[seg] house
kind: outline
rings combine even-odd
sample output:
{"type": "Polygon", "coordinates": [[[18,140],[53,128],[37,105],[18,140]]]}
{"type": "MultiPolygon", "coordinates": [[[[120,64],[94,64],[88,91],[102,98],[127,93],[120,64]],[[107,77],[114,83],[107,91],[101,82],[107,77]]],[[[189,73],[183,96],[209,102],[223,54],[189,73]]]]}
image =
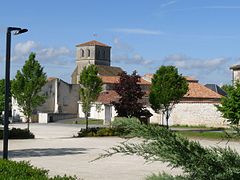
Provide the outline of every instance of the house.
{"type": "MultiPolygon", "coordinates": [[[[179,103],[175,105],[171,113],[169,120],[169,125],[199,125],[210,126],[212,127],[217,126],[217,127],[226,125],[226,121],[221,115],[221,114],[217,109],[215,105],[218,105],[222,96],[201,84],[196,80],[190,77],[185,77],[188,83],[189,90],[180,101],[179,103]]],[[[160,114],[155,113],[151,108],[149,108],[150,112],[154,115],[150,118],[150,122],[155,123],[166,124],[164,115],[160,113],[160,114]]],[[[150,73],[144,77],[149,80],[153,77],[150,73]]]]}
{"type": "Polygon", "coordinates": [[[217,85],[215,84],[205,84],[206,87],[221,95],[224,96],[228,95],[227,94],[224,90],[217,85]]]}
{"type": "MultiPolygon", "coordinates": [[[[103,92],[99,96],[96,102],[92,106],[89,118],[98,119],[104,119],[105,124],[110,124],[111,122],[117,114],[111,102],[118,101],[119,97],[114,88],[119,81],[119,74],[122,70],[118,67],[114,67],[110,66],[111,62],[110,55],[110,51],[111,47],[105,44],[95,41],[90,41],[82,44],[77,45],[77,66],[72,75],[72,81],[76,83],[75,78],[79,79],[79,76],[82,69],[89,64],[94,64],[98,67],[99,71],[99,75],[103,82],[103,92]]],[[[169,121],[169,125],[194,125],[217,126],[222,126],[226,125],[226,123],[217,110],[216,105],[220,103],[220,98],[223,96],[199,83],[198,80],[188,77],[186,77],[189,85],[189,90],[179,103],[175,105],[171,113],[169,121]]],[[[155,113],[149,104],[147,95],[151,84],[152,74],[146,74],[141,78],[139,83],[142,89],[142,90],[146,92],[146,96],[144,98],[145,106],[153,115],[150,119],[150,123],[166,124],[164,115],[161,113],[155,113]]],[[[79,101],[79,117],[84,117],[84,113],[82,112],[82,108],[81,101],[79,101]]]]}
{"type": "MultiPolygon", "coordinates": [[[[49,77],[46,84],[42,87],[41,93],[46,97],[45,103],[35,109],[34,114],[38,115],[38,118],[37,118],[39,122],[45,122],[43,123],[59,120],[61,119],[77,117],[78,112],[78,108],[77,103],[79,100],[79,85],[77,84],[69,84],[62,80],[58,78],[53,77],[49,77]]],[[[13,97],[12,102],[12,109],[13,119],[25,122],[26,118],[25,117],[21,111],[21,109],[17,103],[17,102],[13,97]]]]}
{"type": "MultiPolygon", "coordinates": [[[[116,83],[117,84],[118,84],[120,80],[120,76],[99,76],[102,80],[103,84],[103,90],[100,94],[96,102],[92,105],[91,110],[89,114],[89,118],[96,119],[102,119],[104,120],[104,124],[109,124],[115,119],[113,118],[117,116],[117,113],[112,103],[118,101],[120,97],[119,96],[115,90],[116,83]]],[[[143,91],[148,91],[149,89],[150,83],[142,78],[141,77],[139,84],[143,91]]],[[[82,105],[80,101],[79,103],[79,117],[83,117],[85,116],[83,112],[82,111],[82,105]]]]}

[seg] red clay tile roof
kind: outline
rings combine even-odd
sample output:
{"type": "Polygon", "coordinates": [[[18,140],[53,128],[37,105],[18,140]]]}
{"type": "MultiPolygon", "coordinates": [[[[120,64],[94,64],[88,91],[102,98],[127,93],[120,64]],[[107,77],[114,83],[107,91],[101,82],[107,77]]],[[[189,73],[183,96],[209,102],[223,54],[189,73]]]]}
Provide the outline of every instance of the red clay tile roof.
{"type": "Polygon", "coordinates": [[[48,76],[47,81],[51,81],[57,79],[56,77],[49,77],[48,76]]]}
{"type": "Polygon", "coordinates": [[[118,101],[119,97],[120,98],[116,91],[112,90],[108,90],[110,91],[105,91],[101,92],[99,96],[98,97],[97,102],[100,102],[104,104],[110,104],[114,101],[118,101]]]}
{"type": "Polygon", "coordinates": [[[89,41],[78,45],[76,45],[76,47],[83,46],[100,46],[111,47],[107,45],[102,43],[95,40],[91,40],[93,41],[89,41]]]}
{"type": "MultiPolygon", "coordinates": [[[[121,76],[100,76],[101,80],[102,78],[103,83],[108,84],[115,84],[119,83],[120,77],[121,76]]],[[[141,78],[139,83],[138,84],[146,85],[150,85],[151,83],[147,81],[142,78],[141,78]]]]}
{"type": "MultiPolygon", "coordinates": [[[[219,94],[209,89],[203,85],[197,82],[199,81],[191,77],[185,76],[186,79],[189,85],[189,89],[185,96],[184,95],[184,99],[188,99],[192,98],[197,99],[220,99],[222,96],[219,94]]],[[[146,74],[144,76],[146,80],[151,81],[153,74],[146,74]]]]}
{"type": "Polygon", "coordinates": [[[220,99],[222,96],[219,94],[209,89],[203,85],[199,83],[196,81],[188,81],[189,87],[189,89],[187,93],[184,97],[187,98],[199,98],[216,99],[220,99]]]}

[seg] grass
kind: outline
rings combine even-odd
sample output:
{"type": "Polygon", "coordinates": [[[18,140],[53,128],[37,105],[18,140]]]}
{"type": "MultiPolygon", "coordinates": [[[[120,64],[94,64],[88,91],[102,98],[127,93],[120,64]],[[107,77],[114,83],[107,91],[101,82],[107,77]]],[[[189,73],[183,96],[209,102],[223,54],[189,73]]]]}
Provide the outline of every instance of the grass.
{"type": "MultiPolygon", "coordinates": [[[[89,125],[103,125],[103,120],[93,119],[89,119],[88,122],[89,125]]],[[[69,120],[71,121],[66,121],[63,123],[68,124],[86,124],[86,121],[84,120],[76,120],[78,121],[74,120],[69,120]]]]}
{"type": "Polygon", "coordinates": [[[170,127],[173,128],[180,128],[189,129],[187,128],[191,129],[195,129],[208,130],[224,130],[227,128],[221,127],[208,127],[204,125],[195,125],[197,126],[189,125],[174,125],[170,127]]]}
{"type": "MultiPolygon", "coordinates": [[[[176,133],[186,137],[189,138],[199,138],[208,139],[227,140],[228,138],[227,134],[223,131],[215,132],[217,131],[176,131],[176,133]]],[[[238,136],[236,137],[231,138],[234,140],[240,140],[240,137],[238,136]]]]}

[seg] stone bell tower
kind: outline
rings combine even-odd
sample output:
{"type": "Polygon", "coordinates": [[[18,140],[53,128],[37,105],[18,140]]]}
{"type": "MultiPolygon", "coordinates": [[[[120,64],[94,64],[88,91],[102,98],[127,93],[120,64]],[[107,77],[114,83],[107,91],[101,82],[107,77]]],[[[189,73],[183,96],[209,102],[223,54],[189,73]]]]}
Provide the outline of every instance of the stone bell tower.
{"type": "Polygon", "coordinates": [[[90,64],[100,65],[105,66],[110,66],[111,60],[110,61],[111,51],[110,53],[111,47],[107,45],[97,41],[93,40],[94,41],[91,41],[77,45],[76,46],[76,60],[77,66],[72,75],[72,82],[73,84],[77,84],[78,83],[77,81],[81,72],[84,67],[90,64]]]}

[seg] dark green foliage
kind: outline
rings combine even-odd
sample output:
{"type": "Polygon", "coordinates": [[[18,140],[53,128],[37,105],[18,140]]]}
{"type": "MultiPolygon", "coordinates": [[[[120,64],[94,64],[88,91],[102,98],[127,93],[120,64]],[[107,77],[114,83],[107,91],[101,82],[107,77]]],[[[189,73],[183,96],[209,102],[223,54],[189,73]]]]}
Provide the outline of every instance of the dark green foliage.
{"type": "Polygon", "coordinates": [[[127,155],[135,154],[144,157],[148,161],[159,161],[168,162],[170,166],[175,167],[179,167],[183,169],[185,179],[197,180],[200,179],[212,180],[219,179],[226,179],[230,180],[239,179],[240,175],[240,158],[239,154],[235,151],[229,148],[209,147],[211,148],[204,147],[199,144],[199,142],[191,141],[165,128],[149,125],[151,126],[142,125],[138,123],[133,121],[129,121],[124,122],[125,126],[130,130],[131,130],[130,135],[136,137],[140,137],[145,140],[141,143],[131,143],[125,142],[120,145],[114,147],[105,154],[101,155],[100,158],[110,156],[117,153],[123,153],[127,155]]]}
{"type": "Polygon", "coordinates": [[[85,129],[81,129],[78,133],[78,137],[94,137],[109,136],[114,136],[118,135],[117,130],[113,128],[94,127],[92,128],[88,128],[87,130],[85,129]]]}
{"type": "Polygon", "coordinates": [[[50,178],[48,175],[48,171],[46,170],[34,167],[27,162],[21,161],[22,162],[17,162],[8,160],[4,160],[0,159],[0,179],[5,180],[75,180],[76,178],[77,177],[66,176],[60,177],[62,176],[57,176],[50,178]]]}
{"type": "Polygon", "coordinates": [[[234,89],[234,86],[226,84],[220,87],[228,94],[228,91],[230,91],[234,89]]]}
{"type": "Polygon", "coordinates": [[[41,88],[45,85],[47,81],[46,79],[46,75],[43,71],[43,66],[42,68],[40,64],[35,58],[35,54],[31,53],[28,60],[25,61],[25,65],[23,66],[22,71],[18,70],[14,80],[13,79],[12,86],[12,92],[14,97],[17,101],[18,104],[22,109],[23,114],[26,116],[28,124],[28,129],[29,131],[29,126],[30,118],[35,108],[39,106],[45,102],[45,96],[44,96],[40,94],[41,88]]]}
{"type": "MultiPolygon", "coordinates": [[[[31,139],[35,138],[34,134],[27,130],[28,129],[13,128],[9,130],[9,139],[31,139]]],[[[3,130],[0,130],[0,139],[4,138],[3,137],[3,130]]]]}
{"type": "Polygon", "coordinates": [[[237,82],[234,87],[228,89],[227,94],[227,96],[222,97],[221,100],[221,104],[216,106],[221,113],[222,113],[223,117],[227,119],[227,120],[230,124],[238,126],[239,125],[240,115],[240,83],[238,82],[237,82]]]}
{"type": "MultiPolygon", "coordinates": [[[[0,82],[0,116],[1,116],[3,111],[4,111],[5,96],[5,79],[1,79],[0,82]]],[[[10,92],[9,102],[11,102],[11,94],[10,92]]],[[[10,83],[11,85],[11,82],[10,83]]]]}
{"type": "Polygon", "coordinates": [[[97,69],[95,65],[89,65],[83,69],[80,75],[80,82],[79,80],[80,86],[80,98],[82,105],[82,109],[85,115],[86,121],[86,129],[88,129],[88,121],[89,113],[91,109],[91,104],[96,101],[98,97],[102,90],[102,81],[100,77],[98,77],[98,73],[97,69]]]}
{"type": "MultiPolygon", "coordinates": [[[[135,70],[131,75],[129,75],[125,72],[121,73],[120,76],[120,80],[118,84],[117,83],[115,88],[120,98],[118,102],[113,102],[113,104],[117,112],[119,117],[135,117],[140,118],[141,116],[145,116],[146,118],[147,119],[153,115],[148,111],[148,110],[144,108],[144,104],[141,101],[145,93],[146,92],[143,92],[139,83],[141,78],[137,73],[135,70]]],[[[147,121],[142,120],[141,122],[147,123],[147,121]]]]}
{"type": "Polygon", "coordinates": [[[154,174],[152,175],[147,177],[146,180],[184,180],[187,178],[183,176],[174,176],[166,174],[167,173],[163,173],[161,174],[157,174],[159,175],[154,174]]]}
{"type": "Polygon", "coordinates": [[[151,88],[150,89],[149,102],[151,103],[151,107],[157,112],[162,111],[166,116],[167,128],[168,126],[168,121],[170,114],[170,112],[173,106],[174,105],[179,102],[180,99],[187,93],[188,89],[188,84],[186,80],[183,76],[178,74],[178,71],[176,67],[172,66],[161,66],[156,72],[153,77],[152,82],[151,88]]]}
{"type": "Polygon", "coordinates": [[[0,116],[2,113],[3,110],[4,112],[4,108],[5,94],[5,81],[6,80],[2,79],[0,81],[0,116]]]}

